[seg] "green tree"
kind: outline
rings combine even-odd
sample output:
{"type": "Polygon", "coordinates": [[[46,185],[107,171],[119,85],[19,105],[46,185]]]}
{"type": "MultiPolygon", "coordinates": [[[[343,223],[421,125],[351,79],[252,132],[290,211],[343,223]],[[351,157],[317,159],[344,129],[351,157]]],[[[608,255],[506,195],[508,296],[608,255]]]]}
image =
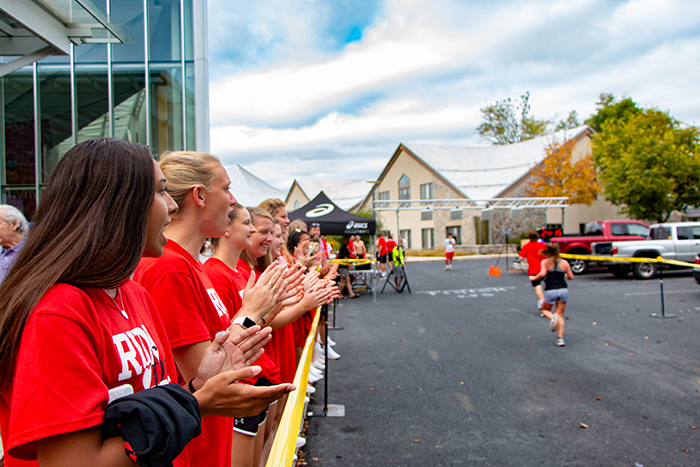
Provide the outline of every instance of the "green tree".
{"type": "Polygon", "coordinates": [[[569,113],[569,114],[566,120],[560,120],[557,124],[554,130],[556,133],[556,131],[572,129],[579,127],[581,124],[578,119],[578,113],[574,110],[569,113]]]}
{"type": "MultiPolygon", "coordinates": [[[[655,109],[640,110],[635,106],[631,108],[626,104],[627,112],[611,112],[602,119],[600,132],[593,137],[592,159],[597,168],[606,198],[614,204],[623,206],[622,210],[635,218],[665,222],[673,210],[685,211],[687,207],[700,205],[700,129],[692,126],[685,126],[665,113],[655,109]]],[[[602,108],[607,110],[625,101],[602,108]]]]}
{"type": "Polygon", "coordinates": [[[488,105],[480,110],[482,115],[483,123],[477,127],[477,132],[482,136],[488,139],[494,144],[502,145],[511,144],[531,139],[535,137],[547,134],[547,127],[550,122],[546,120],[539,120],[529,116],[531,108],[529,103],[530,93],[526,92],[516,104],[510,98],[488,105]]]}
{"type": "Polygon", "coordinates": [[[596,104],[597,112],[584,122],[598,133],[602,131],[602,127],[604,123],[613,121],[624,122],[628,121],[632,116],[637,115],[643,111],[631,98],[626,98],[621,100],[617,100],[612,93],[602,93],[599,97],[599,102],[596,104]]]}

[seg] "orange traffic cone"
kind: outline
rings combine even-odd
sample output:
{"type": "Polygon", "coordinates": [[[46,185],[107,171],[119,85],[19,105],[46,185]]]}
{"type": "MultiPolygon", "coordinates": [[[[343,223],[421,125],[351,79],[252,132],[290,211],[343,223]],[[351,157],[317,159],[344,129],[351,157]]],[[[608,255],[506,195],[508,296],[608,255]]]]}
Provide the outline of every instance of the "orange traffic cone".
{"type": "Polygon", "coordinates": [[[490,266],[489,272],[489,276],[500,277],[501,275],[500,268],[497,266],[490,266]]]}

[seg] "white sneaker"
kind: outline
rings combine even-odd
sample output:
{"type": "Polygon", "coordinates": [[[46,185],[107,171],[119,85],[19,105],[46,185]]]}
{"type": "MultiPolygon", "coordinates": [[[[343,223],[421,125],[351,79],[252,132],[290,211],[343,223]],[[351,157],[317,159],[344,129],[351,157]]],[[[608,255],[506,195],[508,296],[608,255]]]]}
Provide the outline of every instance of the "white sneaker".
{"type": "Polygon", "coordinates": [[[325,355],[325,351],[324,347],[320,346],[319,344],[315,344],[314,349],[315,349],[316,359],[319,359],[320,356],[321,360],[325,355]]]}
{"type": "Polygon", "coordinates": [[[558,326],[558,315],[555,313],[553,313],[553,315],[550,321],[550,328],[552,332],[556,331],[558,326]]]}
{"type": "Polygon", "coordinates": [[[336,345],[336,342],[333,341],[330,337],[331,336],[327,336],[327,342],[330,347],[331,345],[331,347],[336,345]]]}
{"type": "Polygon", "coordinates": [[[325,369],[325,365],[324,364],[314,360],[313,362],[312,360],[311,366],[321,371],[325,369]]]}
{"type": "Polygon", "coordinates": [[[305,404],[308,404],[310,402],[310,398],[307,396],[305,396],[305,404]]]}
{"type": "Polygon", "coordinates": [[[323,372],[313,367],[311,367],[309,368],[309,372],[310,376],[312,374],[318,376],[323,376],[323,372]]]}
{"type": "Polygon", "coordinates": [[[310,372],[308,378],[308,382],[313,383],[315,383],[323,379],[323,377],[322,375],[318,376],[315,375],[310,372]]]}
{"type": "Polygon", "coordinates": [[[336,360],[340,358],[340,355],[331,347],[329,347],[328,350],[327,358],[331,360],[336,360]]]}
{"type": "Polygon", "coordinates": [[[557,338],[556,345],[559,346],[565,346],[565,343],[563,338],[557,338]]]}
{"type": "Polygon", "coordinates": [[[312,385],[307,385],[306,393],[309,394],[314,394],[316,391],[315,387],[311,386],[312,385]]]}
{"type": "Polygon", "coordinates": [[[303,437],[299,436],[297,439],[296,446],[297,450],[298,449],[302,447],[305,446],[306,442],[306,439],[303,437]]]}
{"type": "Polygon", "coordinates": [[[541,311],[543,303],[543,299],[539,299],[537,305],[538,311],[541,311]]]}

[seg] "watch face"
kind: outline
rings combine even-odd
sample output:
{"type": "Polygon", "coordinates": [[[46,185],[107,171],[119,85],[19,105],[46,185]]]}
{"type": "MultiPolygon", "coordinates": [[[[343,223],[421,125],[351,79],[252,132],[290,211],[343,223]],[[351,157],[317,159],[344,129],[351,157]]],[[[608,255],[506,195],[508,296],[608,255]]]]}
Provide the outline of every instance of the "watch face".
{"type": "Polygon", "coordinates": [[[243,325],[245,328],[249,328],[255,325],[255,322],[251,319],[247,317],[245,317],[243,321],[243,325]]]}

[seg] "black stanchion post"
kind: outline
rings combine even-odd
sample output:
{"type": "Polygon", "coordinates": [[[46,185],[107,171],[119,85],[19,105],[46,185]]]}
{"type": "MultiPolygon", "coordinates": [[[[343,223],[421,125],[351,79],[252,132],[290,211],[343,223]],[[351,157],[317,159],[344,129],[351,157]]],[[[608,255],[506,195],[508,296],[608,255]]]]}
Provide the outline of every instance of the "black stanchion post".
{"type": "Polygon", "coordinates": [[[666,315],[665,312],[664,288],[663,283],[663,268],[660,266],[658,269],[659,273],[660,283],[660,292],[661,310],[661,314],[656,313],[652,313],[651,316],[657,318],[676,318],[676,315],[666,315]]]}
{"type": "MultiPolygon", "coordinates": [[[[324,361],[325,368],[324,383],[324,401],[323,416],[327,416],[328,412],[328,380],[329,376],[328,353],[328,347],[329,349],[328,340],[328,321],[327,316],[325,322],[325,326],[324,361]]],[[[334,312],[334,322],[335,320],[335,310],[334,312]]]]}

